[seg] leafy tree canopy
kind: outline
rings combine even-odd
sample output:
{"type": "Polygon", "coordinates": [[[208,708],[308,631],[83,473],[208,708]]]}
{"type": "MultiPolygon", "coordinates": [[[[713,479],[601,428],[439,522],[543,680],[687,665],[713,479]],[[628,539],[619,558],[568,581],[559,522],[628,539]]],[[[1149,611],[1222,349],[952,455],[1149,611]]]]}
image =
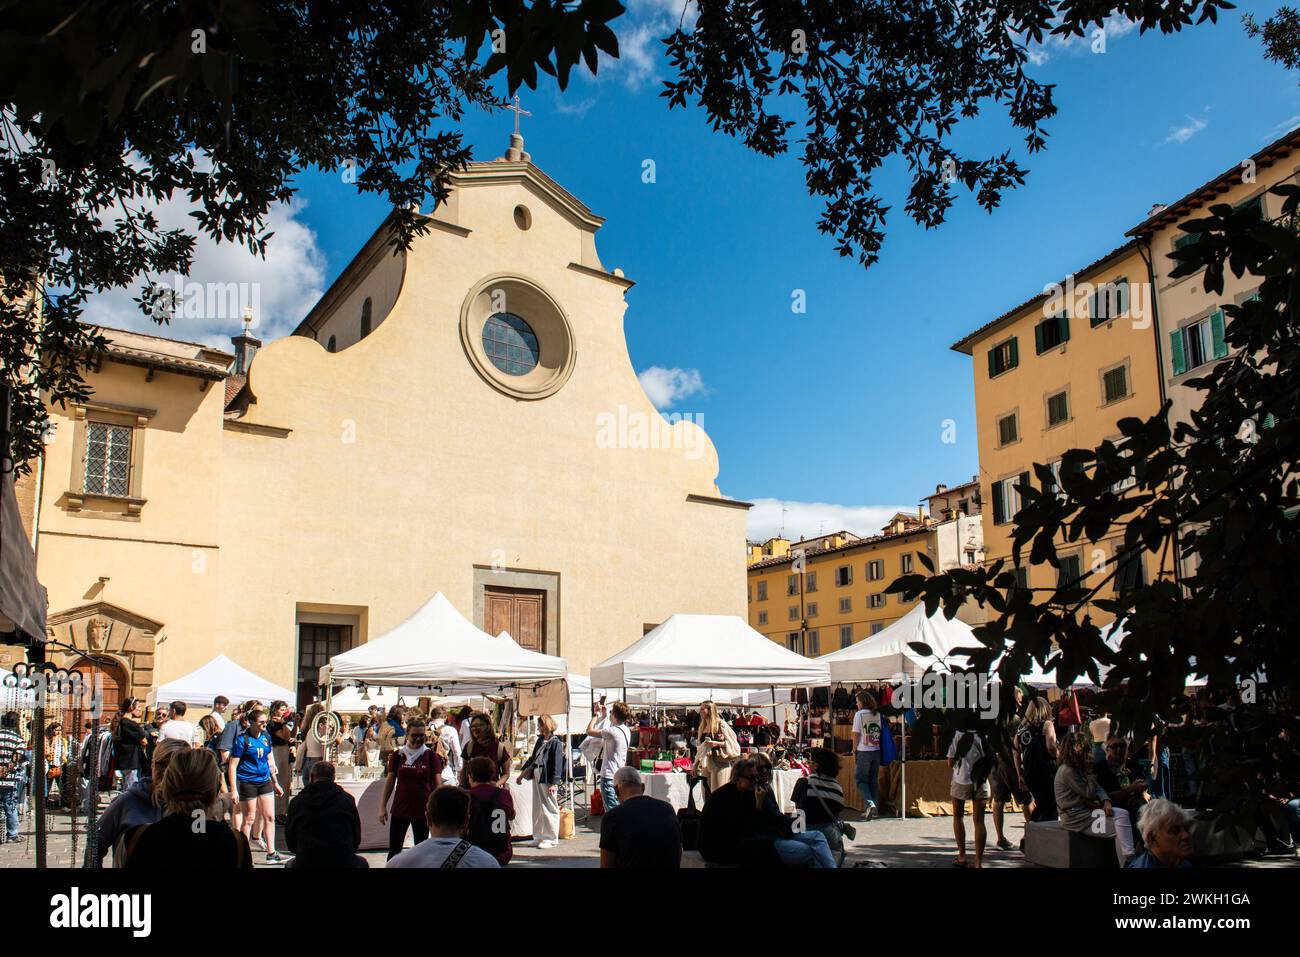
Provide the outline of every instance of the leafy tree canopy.
{"type": "MultiPolygon", "coordinates": [[[[267,211],[293,194],[293,176],[307,168],[354,169],[359,190],[385,195],[392,204],[395,243],[405,245],[426,227],[414,210],[445,197],[449,173],[470,158],[457,126],[465,110],[502,105],[489,82],[504,71],[507,95],[548,75],[564,89],[575,66],[597,71],[600,52],[617,57],[619,45],[610,25],[624,10],[615,0],[48,0],[0,0],[0,361],[15,400],[13,457],[22,464],[39,453],[44,395],[55,404],[85,397],[79,369],[104,343],[77,320],[90,294],[141,284],[140,308],[166,322],[169,304],[150,297],[153,279],[189,269],[195,232],[163,229],[150,211],[160,199],[183,194],[193,207],[194,230],[264,252],[267,211]]],[[[1044,122],[1055,113],[1050,88],[1025,75],[1026,45],[1051,35],[1084,36],[1115,14],[1167,33],[1215,17],[1227,0],[988,0],[867,3],[832,0],[683,0],[682,26],[664,41],[674,77],[663,91],[674,107],[697,101],[713,124],[766,155],[785,151],[793,127],[801,123],[808,188],[826,202],[820,228],[836,237],[840,253],[875,262],[888,209],[874,191],[873,176],[887,157],[902,156],[913,173],[906,213],[929,227],[942,222],[959,183],[989,210],[1026,175],[1009,151],[985,158],[960,157],[950,143],[955,123],[993,103],[1005,109],[1031,153],[1045,145],[1044,122]]]]}
{"type": "Polygon", "coordinates": [[[1063,688],[1083,674],[1102,687],[1098,705],[1116,720],[1115,730],[1146,740],[1153,732],[1216,756],[1202,772],[1216,809],[1252,827],[1257,811],[1300,787],[1300,759],[1294,746],[1300,727],[1293,695],[1300,675],[1300,609],[1292,597],[1300,544],[1300,187],[1286,183],[1271,190],[1283,199],[1283,216],[1271,223],[1226,204],[1211,205],[1206,216],[1181,225],[1198,239],[1176,251],[1174,277],[1199,275],[1207,293],[1222,294],[1227,273],[1259,282],[1258,296],[1238,305],[1223,304],[1230,356],[1187,385],[1205,394],[1188,422],[1169,423],[1169,403],[1150,419],[1120,419],[1122,439],[1064,453],[1058,486],[1048,466],[1036,463],[1030,484],[1017,487],[1025,504],[1014,520],[1012,560],[933,576],[905,576],[889,588],[952,616],[968,598],[989,607],[998,617],[975,630],[983,648],[971,659],[984,672],[999,658],[1006,708],[1013,685],[1035,662],[1055,670],[1063,688]],[[1059,552],[1106,539],[1122,533],[1123,551],[1103,567],[1043,591],[1017,586],[1014,568],[1060,565],[1059,552]],[[1126,555],[1146,554],[1160,575],[1144,587],[1116,592],[1113,586],[1126,555]],[[1105,643],[1089,606],[1123,619],[1126,635],[1118,653],[1105,643]],[[1196,713],[1183,685],[1187,675],[1204,675],[1209,709],[1196,713]]]}

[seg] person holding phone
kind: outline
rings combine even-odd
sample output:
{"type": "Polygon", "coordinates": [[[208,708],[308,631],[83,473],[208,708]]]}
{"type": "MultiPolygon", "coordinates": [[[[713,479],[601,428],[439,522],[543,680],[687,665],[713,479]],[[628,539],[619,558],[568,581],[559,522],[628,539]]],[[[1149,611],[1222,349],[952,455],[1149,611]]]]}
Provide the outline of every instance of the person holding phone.
{"type": "Polygon", "coordinates": [[[620,805],[613,780],[616,772],[626,764],[628,749],[630,745],[630,732],[625,724],[631,715],[627,705],[619,700],[607,707],[601,702],[587,727],[587,735],[600,738],[602,744],[600,778],[600,791],[606,812],[620,805]]]}

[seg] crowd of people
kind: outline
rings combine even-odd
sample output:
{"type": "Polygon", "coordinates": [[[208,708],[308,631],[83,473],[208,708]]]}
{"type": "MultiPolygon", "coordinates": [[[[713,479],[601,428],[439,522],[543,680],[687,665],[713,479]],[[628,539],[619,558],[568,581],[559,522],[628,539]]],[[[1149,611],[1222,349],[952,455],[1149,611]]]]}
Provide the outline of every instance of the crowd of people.
{"type": "MultiPolygon", "coordinates": [[[[1010,851],[1013,846],[1005,835],[1005,811],[1013,801],[1021,807],[1025,823],[1057,824],[1082,839],[1112,846],[1116,865],[1137,868],[1183,868],[1191,865],[1193,815],[1175,800],[1169,749],[1158,737],[1141,743],[1110,732],[1112,722],[1102,714],[1087,722],[1076,698],[1067,696],[1054,709],[1047,699],[1019,686],[1015,689],[1016,710],[1004,722],[1009,748],[1003,747],[991,735],[972,730],[955,732],[948,750],[956,857],[952,863],[959,867],[982,867],[987,843],[984,814],[991,801],[997,848],[1010,851]],[[968,855],[965,823],[967,802],[971,805],[973,857],[968,855]]],[[[1300,845],[1300,794],[1278,795],[1273,806],[1260,809],[1256,822],[1266,838],[1266,853],[1294,855],[1300,845]]],[[[1179,757],[1187,780],[1185,800],[1199,806],[1207,795],[1193,776],[1198,756],[1193,748],[1183,748],[1179,757]]],[[[1098,859],[1105,860],[1111,853],[1108,847],[1098,859]]]]}
{"type": "MultiPolygon", "coordinates": [[[[574,752],[549,716],[538,717],[531,752],[518,764],[490,714],[469,709],[374,707],[356,719],[320,724],[320,702],[297,714],[285,701],[232,703],[222,695],[195,722],[182,701],[158,710],[146,721],[142,700],[127,698],[109,720],[87,723],[78,742],[57,719],[39,730],[20,728],[16,711],[0,716],[0,796],[6,841],[18,839],[17,808],[27,795],[34,748],[42,748],[46,773],[38,793],[51,807],[89,813],[93,782],[111,801],[97,816],[96,839],[87,850],[88,866],[142,867],[185,858],[215,867],[252,868],[255,852],[267,863],[303,867],[366,867],[358,803],[335,780],[337,762],[383,768],[377,823],[387,827],[389,867],[504,867],[513,859],[512,827],[517,813],[509,785],[531,785],[533,843],[542,848],[556,847],[561,835],[561,794],[574,752]]],[[[693,850],[710,866],[841,868],[856,830],[848,820],[839,753],[819,746],[799,753],[803,771],[788,799],[793,811],[781,810],[769,753],[747,747],[714,702],[705,701],[689,721],[688,809],[648,796],[640,771],[629,764],[636,719],[626,703],[601,701],[586,729],[596,786],[591,798],[593,818],[599,816],[599,866],[614,868],[672,868],[693,850]]],[[[1191,816],[1172,797],[1167,762],[1154,742],[1135,742],[1111,733],[1108,719],[1062,723],[1062,706],[1021,688],[1000,735],[957,729],[947,750],[957,867],[981,868],[989,846],[984,814],[991,808],[997,850],[1015,849],[1005,832],[1008,810],[1017,805],[1027,822],[1050,823],[1113,848],[1117,863],[1137,868],[1186,867],[1192,853],[1191,816]]],[[[879,815],[881,766],[890,761],[890,720],[871,691],[858,691],[851,728],[852,777],[868,823],[879,815]]],[[[1300,796],[1283,794],[1269,840],[1287,850],[1300,841],[1300,796]]]]}

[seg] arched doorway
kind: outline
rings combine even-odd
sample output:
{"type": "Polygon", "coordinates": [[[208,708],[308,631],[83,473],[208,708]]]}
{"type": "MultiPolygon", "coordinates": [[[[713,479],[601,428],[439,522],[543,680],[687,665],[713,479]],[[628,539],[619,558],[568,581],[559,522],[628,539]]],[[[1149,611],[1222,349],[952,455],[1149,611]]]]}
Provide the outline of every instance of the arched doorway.
{"type": "Polygon", "coordinates": [[[130,686],[124,667],[110,660],[95,661],[82,657],[69,669],[81,673],[86,687],[94,687],[88,683],[100,680],[101,714],[115,717],[122,701],[127,697],[130,686]]]}

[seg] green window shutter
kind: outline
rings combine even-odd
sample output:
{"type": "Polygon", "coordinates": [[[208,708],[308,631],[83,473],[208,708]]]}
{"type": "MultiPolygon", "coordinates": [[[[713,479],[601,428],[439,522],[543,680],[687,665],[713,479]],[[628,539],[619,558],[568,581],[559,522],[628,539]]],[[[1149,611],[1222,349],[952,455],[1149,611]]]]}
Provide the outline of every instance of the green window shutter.
{"type": "Polygon", "coordinates": [[[1210,315],[1213,357],[1217,359],[1225,357],[1228,353],[1224,333],[1224,315],[1221,310],[1217,310],[1210,315]]]}
{"type": "Polygon", "coordinates": [[[1039,323],[1034,326],[1036,353],[1041,354],[1044,350],[1044,323],[1039,323]]]}
{"type": "Polygon", "coordinates": [[[1003,524],[1006,520],[1004,500],[1004,483],[1000,482],[995,482],[992,487],[992,493],[994,520],[995,525],[1003,524]]]}
{"type": "Polygon", "coordinates": [[[1007,368],[1014,368],[1018,366],[1018,337],[1013,337],[1010,341],[1010,361],[1007,368]]]}
{"type": "Polygon", "coordinates": [[[988,364],[988,373],[990,378],[993,378],[997,373],[995,361],[996,349],[990,349],[987,354],[988,364]]]}
{"type": "Polygon", "coordinates": [[[1059,331],[1060,333],[1059,338],[1062,343],[1069,341],[1070,337],[1069,316],[1063,313],[1058,319],[1059,331]]]}
{"type": "Polygon", "coordinates": [[[1182,330],[1174,330],[1170,335],[1171,361],[1174,375],[1181,375],[1187,371],[1183,337],[1182,330]]]}

